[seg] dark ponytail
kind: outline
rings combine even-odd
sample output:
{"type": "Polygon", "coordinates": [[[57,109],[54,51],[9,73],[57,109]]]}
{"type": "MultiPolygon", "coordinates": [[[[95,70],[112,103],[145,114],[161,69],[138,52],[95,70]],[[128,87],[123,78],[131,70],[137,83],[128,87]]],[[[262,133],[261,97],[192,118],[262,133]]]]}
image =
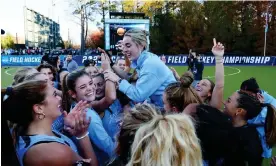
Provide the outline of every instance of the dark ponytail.
{"type": "Polygon", "coordinates": [[[45,92],[48,85],[47,81],[37,80],[31,80],[33,81],[28,81],[18,84],[17,85],[13,87],[9,87],[6,89],[2,90],[2,96],[3,94],[7,95],[7,98],[3,101],[2,102],[2,116],[7,120],[16,125],[17,126],[13,129],[16,140],[17,143],[18,141],[19,135],[24,134],[26,131],[29,125],[33,120],[33,105],[38,104],[44,101],[46,96],[46,92],[45,92]]]}
{"type": "Polygon", "coordinates": [[[68,75],[71,73],[67,73],[64,77],[62,84],[62,95],[63,93],[62,98],[62,109],[68,112],[70,112],[71,102],[71,97],[70,97],[68,92],[69,90],[67,86],[67,80],[66,82],[68,75]]]}
{"type": "MultiPolygon", "coordinates": [[[[9,165],[18,166],[20,165],[16,154],[14,144],[14,140],[12,137],[8,123],[7,118],[4,114],[3,112],[2,112],[1,119],[1,141],[2,145],[1,147],[2,152],[2,156],[4,156],[1,161],[2,165],[9,165]]],[[[3,101],[5,95],[6,97],[6,89],[1,89],[1,101],[3,106],[3,101]]],[[[3,109],[0,111],[5,111],[3,109]]]]}
{"type": "Polygon", "coordinates": [[[272,147],[276,142],[276,110],[274,106],[270,104],[265,104],[262,106],[266,106],[267,108],[267,115],[265,121],[265,127],[264,125],[265,131],[266,141],[269,147],[272,147]]]}
{"type": "Polygon", "coordinates": [[[266,141],[269,147],[272,147],[276,142],[276,111],[275,107],[270,104],[266,104],[260,103],[260,101],[254,96],[248,93],[243,91],[239,91],[238,94],[239,94],[239,98],[237,100],[238,104],[238,108],[242,108],[247,111],[246,116],[246,120],[252,119],[256,117],[261,112],[263,107],[267,107],[267,115],[266,115],[264,127],[265,131],[266,141]]]}

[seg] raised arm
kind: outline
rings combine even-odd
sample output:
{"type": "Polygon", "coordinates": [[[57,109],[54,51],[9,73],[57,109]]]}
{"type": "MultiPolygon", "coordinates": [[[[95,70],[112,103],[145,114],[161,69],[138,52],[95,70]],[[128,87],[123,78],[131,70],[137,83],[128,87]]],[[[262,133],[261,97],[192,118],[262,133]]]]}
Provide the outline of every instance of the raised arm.
{"type": "Polygon", "coordinates": [[[141,74],[135,85],[131,85],[128,81],[124,79],[120,79],[115,73],[111,73],[105,78],[107,79],[111,79],[117,82],[119,82],[119,90],[125,94],[132,100],[135,102],[142,102],[145,100],[155,92],[161,85],[166,78],[160,78],[154,74],[149,72],[142,72],[141,70],[141,74]]]}
{"type": "MultiPolygon", "coordinates": [[[[116,96],[116,91],[115,82],[113,82],[109,80],[105,80],[105,95],[101,100],[97,101],[93,101],[91,104],[92,108],[97,111],[101,111],[106,109],[107,108],[115,101],[117,97],[116,96]]],[[[105,76],[110,70],[110,64],[108,56],[106,54],[102,54],[101,57],[103,73],[105,76]]]]}
{"type": "Polygon", "coordinates": [[[212,53],[214,54],[216,62],[215,70],[215,85],[210,102],[210,105],[218,109],[221,109],[223,100],[224,82],[224,67],[223,63],[224,47],[219,41],[217,44],[216,39],[213,39],[214,45],[212,49],[212,53]]]}

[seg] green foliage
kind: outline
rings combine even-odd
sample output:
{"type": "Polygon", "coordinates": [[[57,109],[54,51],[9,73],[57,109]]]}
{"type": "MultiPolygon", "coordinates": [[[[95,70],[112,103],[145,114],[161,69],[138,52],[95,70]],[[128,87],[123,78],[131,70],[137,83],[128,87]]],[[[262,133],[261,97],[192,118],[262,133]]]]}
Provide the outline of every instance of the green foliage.
{"type": "Polygon", "coordinates": [[[14,42],[13,39],[14,37],[10,34],[6,34],[5,36],[1,36],[1,47],[2,49],[15,48],[14,42]]]}
{"type": "Polygon", "coordinates": [[[108,11],[119,12],[142,12],[149,18],[151,23],[150,32],[150,50],[158,54],[187,54],[190,48],[195,48],[202,53],[211,52],[212,43],[212,39],[215,38],[224,44],[227,52],[251,55],[263,55],[265,36],[265,14],[268,6],[270,6],[268,12],[273,15],[269,20],[269,26],[267,34],[267,44],[266,55],[276,55],[276,2],[272,1],[258,2],[260,1],[184,1],[162,0],[151,1],[137,0],[104,0],[98,1],[92,0],[86,5],[92,9],[91,11],[102,16],[102,23],[108,11]]]}

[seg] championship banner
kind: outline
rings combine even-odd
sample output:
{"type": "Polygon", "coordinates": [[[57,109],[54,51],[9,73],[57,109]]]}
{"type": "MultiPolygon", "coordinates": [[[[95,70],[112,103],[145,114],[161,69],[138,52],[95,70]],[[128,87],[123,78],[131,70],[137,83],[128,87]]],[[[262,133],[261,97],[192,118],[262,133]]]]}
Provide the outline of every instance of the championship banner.
{"type": "MultiPolygon", "coordinates": [[[[276,65],[276,56],[226,56],[228,55],[224,56],[224,65],[239,65],[264,66],[271,66],[276,65]]],[[[40,63],[42,56],[40,55],[2,55],[1,58],[1,62],[2,66],[38,66],[40,63]]],[[[170,66],[187,66],[187,55],[165,55],[166,60],[166,64],[170,66]]],[[[83,62],[88,59],[92,59],[97,62],[98,67],[101,63],[102,62],[98,60],[98,56],[96,55],[85,56],[77,55],[76,55],[72,57],[78,64],[79,66],[83,66],[83,62]]],[[[213,56],[202,56],[201,59],[204,63],[204,65],[208,66],[209,65],[215,65],[215,57],[213,56]]],[[[66,55],[60,55],[61,62],[62,62],[66,59],[66,55]]],[[[112,60],[115,62],[118,57],[116,56],[112,56],[112,60]]]]}

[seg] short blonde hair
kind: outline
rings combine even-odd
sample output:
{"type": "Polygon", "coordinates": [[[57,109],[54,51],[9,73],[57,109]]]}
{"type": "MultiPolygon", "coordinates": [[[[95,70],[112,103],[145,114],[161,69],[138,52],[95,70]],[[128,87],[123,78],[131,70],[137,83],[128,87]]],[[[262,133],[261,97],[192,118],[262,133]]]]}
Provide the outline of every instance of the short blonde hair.
{"type": "Polygon", "coordinates": [[[129,36],[132,40],[132,41],[138,45],[139,45],[143,46],[145,50],[147,49],[148,45],[148,41],[147,36],[149,35],[147,31],[143,30],[135,29],[131,29],[127,31],[124,36],[129,36]]]}
{"type": "Polygon", "coordinates": [[[202,166],[202,156],[200,144],[195,132],[195,128],[193,124],[193,120],[187,115],[173,114],[175,115],[157,115],[149,122],[140,127],[136,133],[132,148],[131,158],[127,166],[202,166]]]}

